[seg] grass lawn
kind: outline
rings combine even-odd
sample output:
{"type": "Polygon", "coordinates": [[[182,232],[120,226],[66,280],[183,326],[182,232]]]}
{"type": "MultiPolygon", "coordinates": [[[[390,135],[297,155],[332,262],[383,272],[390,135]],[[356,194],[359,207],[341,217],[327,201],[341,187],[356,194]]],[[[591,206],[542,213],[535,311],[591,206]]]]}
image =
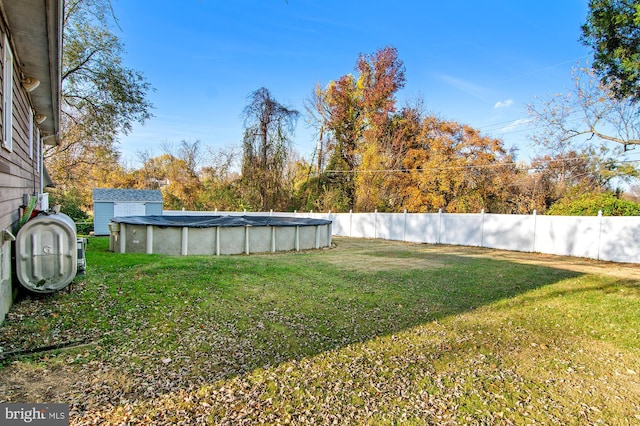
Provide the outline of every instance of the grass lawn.
{"type": "Polygon", "coordinates": [[[473,248],[336,238],[332,250],[247,256],[181,257],[109,253],[107,238],[91,238],[87,254],[88,272],[67,291],[43,298],[24,298],[17,302],[0,328],[0,402],[69,402],[72,424],[210,423],[215,424],[295,423],[305,424],[640,424],[640,266],[473,248]]]}

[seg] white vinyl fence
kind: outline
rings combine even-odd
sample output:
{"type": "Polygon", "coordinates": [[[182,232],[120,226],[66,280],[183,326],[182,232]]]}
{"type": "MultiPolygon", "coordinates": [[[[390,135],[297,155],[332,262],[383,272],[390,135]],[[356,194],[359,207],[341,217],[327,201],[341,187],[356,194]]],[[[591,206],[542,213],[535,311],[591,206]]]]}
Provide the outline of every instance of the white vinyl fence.
{"type": "Polygon", "coordinates": [[[333,235],[360,238],[371,238],[433,244],[446,244],[483,247],[526,252],[533,252],[580,257],[619,262],[640,263],[640,217],[612,217],[602,216],[590,217],[531,215],[511,215],[482,213],[472,214],[426,213],[340,213],[222,212],[163,211],[164,215],[210,215],[214,214],[291,216],[329,219],[333,221],[332,230],[333,235]]]}

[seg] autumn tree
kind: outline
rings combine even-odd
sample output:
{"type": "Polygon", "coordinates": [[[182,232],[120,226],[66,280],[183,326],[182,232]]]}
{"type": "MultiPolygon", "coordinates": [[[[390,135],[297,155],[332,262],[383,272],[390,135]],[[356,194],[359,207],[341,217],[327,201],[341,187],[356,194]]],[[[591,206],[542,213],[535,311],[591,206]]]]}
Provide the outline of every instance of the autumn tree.
{"type": "Polygon", "coordinates": [[[509,185],[517,171],[514,164],[512,155],[506,152],[500,140],[481,135],[477,129],[452,121],[446,121],[431,115],[424,118],[419,135],[408,148],[403,161],[404,171],[402,178],[403,207],[414,212],[444,211],[457,213],[478,212],[484,208],[488,211],[501,213],[510,212],[508,206],[509,192],[505,190],[509,185]]]}
{"type": "Polygon", "coordinates": [[[136,187],[142,189],[161,189],[165,208],[178,210],[182,209],[191,210],[198,210],[201,206],[201,195],[203,191],[203,186],[198,172],[201,155],[201,148],[200,141],[190,142],[182,140],[178,146],[167,144],[162,145],[163,154],[152,158],[145,153],[141,154],[142,158],[146,158],[143,165],[136,173],[138,179],[136,187]]]}
{"type": "Polygon", "coordinates": [[[299,114],[297,110],[289,108],[276,101],[269,90],[263,87],[250,94],[249,103],[243,111],[244,121],[244,136],[242,150],[242,178],[241,185],[246,206],[253,209],[267,210],[273,208],[283,208],[288,202],[284,181],[284,173],[290,151],[291,140],[299,114]]]}
{"type": "Polygon", "coordinates": [[[241,206],[241,196],[239,187],[240,177],[236,164],[239,157],[239,153],[237,147],[230,146],[213,150],[210,146],[207,151],[209,159],[208,163],[200,169],[200,175],[203,187],[203,191],[201,195],[201,204],[203,209],[211,211],[216,210],[224,210],[228,211],[239,210],[241,206]]]}
{"type": "Polygon", "coordinates": [[[362,210],[401,211],[403,207],[403,198],[402,194],[405,189],[406,181],[403,179],[404,175],[406,155],[420,135],[423,120],[422,101],[418,100],[414,105],[407,105],[398,112],[391,114],[384,125],[380,134],[376,136],[376,143],[364,145],[368,150],[363,153],[362,158],[361,170],[357,177],[357,188],[358,204],[362,210]]]}
{"type": "Polygon", "coordinates": [[[122,61],[123,45],[111,29],[115,20],[109,0],[67,0],[64,7],[63,26],[61,129],[61,144],[48,150],[45,155],[47,166],[61,191],[73,190],[81,194],[84,206],[89,207],[91,202],[91,189],[95,186],[110,185],[103,179],[106,170],[109,176],[123,172],[118,164],[119,154],[116,147],[118,135],[130,131],[134,122],[143,122],[150,118],[151,105],[146,98],[151,88],[141,73],[125,66],[122,61]]]}
{"type": "Polygon", "coordinates": [[[604,85],[609,86],[617,99],[631,98],[636,103],[640,98],[640,0],[590,0],[587,21],[582,27],[582,42],[593,50],[594,59],[593,68],[601,78],[604,85]]]}
{"type": "Polygon", "coordinates": [[[330,198],[338,200],[341,208],[355,208],[361,210],[370,210],[384,204],[384,197],[378,192],[385,178],[384,174],[371,173],[375,170],[384,170],[387,166],[387,157],[389,153],[381,143],[382,136],[388,128],[390,119],[395,111],[395,93],[405,85],[405,69],[396,49],[392,47],[385,47],[370,55],[360,55],[356,63],[356,75],[347,74],[328,84],[324,90],[317,86],[311,105],[317,119],[322,120],[319,126],[332,137],[326,147],[329,157],[325,170],[325,189],[331,193],[330,198]],[[366,174],[360,172],[367,169],[366,174]]]}
{"type": "Polygon", "coordinates": [[[530,164],[523,162],[517,162],[512,168],[511,173],[508,173],[508,179],[505,179],[505,185],[501,189],[505,198],[501,208],[492,212],[507,214],[530,214],[535,211],[540,213],[544,212],[553,201],[554,184],[548,173],[540,173],[536,169],[532,169],[530,164]]]}

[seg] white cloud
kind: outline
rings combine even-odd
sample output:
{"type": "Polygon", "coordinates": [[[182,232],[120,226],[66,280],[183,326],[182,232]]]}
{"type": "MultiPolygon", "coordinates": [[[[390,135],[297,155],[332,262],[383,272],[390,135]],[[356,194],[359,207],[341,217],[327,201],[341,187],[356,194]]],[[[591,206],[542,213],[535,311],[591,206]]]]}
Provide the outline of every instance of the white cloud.
{"type": "Polygon", "coordinates": [[[499,133],[502,133],[511,132],[522,128],[529,124],[532,120],[528,118],[521,118],[513,121],[506,126],[499,129],[498,130],[499,133]]]}
{"type": "Polygon", "coordinates": [[[508,99],[503,101],[499,101],[494,105],[494,109],[508,108],[515,102],[511,99],[508,99]]]}

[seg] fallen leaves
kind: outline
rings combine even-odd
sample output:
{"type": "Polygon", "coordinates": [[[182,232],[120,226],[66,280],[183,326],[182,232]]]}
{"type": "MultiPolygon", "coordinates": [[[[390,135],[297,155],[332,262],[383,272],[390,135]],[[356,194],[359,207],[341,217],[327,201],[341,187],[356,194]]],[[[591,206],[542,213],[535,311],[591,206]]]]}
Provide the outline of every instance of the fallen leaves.
{"type": "MultiPolygon", "coordinates": [[[[402,255],[384,257],[388,247],[365,241],[358,259],[376,262],[376,268],[339,269],[312,263],[331,255],[346,263],[349,254],[333,252],[304,256],[192,260],[142,256],[124,270],[118,265],[87,278],[71,292],[17,303],[0,330],[1,350],[39,347],[78,338],[91,338],[92,345],[53,351],[7,363],[0,370],[0,402],[35,399],[71,403],[72,424],[504,424],[590,422],[640,414],[638,387],[637,353],[602,340],[598,322],[577,301],[572,308],[572,322],[567,322],[563,309],[583,287],[564,272],[471,260],[419,253],[407,249],[407,244],[396,244],[402,255]],[[548,275],[549,291],[497,290],[493,287],[519,287],[548,275]],[[498,265],[507,281],[493,285],[494,271],[498,265]],[[389,266],[398,261],[414,266],[411,270],[389,266]],[[488,290],[480,293],[471,277],[488,290]],[[588,334],[580,328],[588,320],[588,334]],[[459,270],[447,272],[453,263],[459,270]],[[560,303],[554,294],[564,293],[560,303]],[[105,283],[118,282],[114,288],[105,283]]],[[[603,322],[622,336],[628,328],[624,321],[603,322]]]]}

